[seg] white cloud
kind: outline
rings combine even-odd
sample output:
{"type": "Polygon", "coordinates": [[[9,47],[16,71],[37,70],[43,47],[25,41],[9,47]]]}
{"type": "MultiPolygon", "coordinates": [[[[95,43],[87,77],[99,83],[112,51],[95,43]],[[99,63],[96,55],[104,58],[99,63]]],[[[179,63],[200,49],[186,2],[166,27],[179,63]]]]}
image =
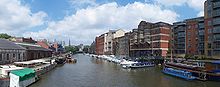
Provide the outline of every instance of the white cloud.
{"type": "Polygon", "coordinates": [[[200,11],[197,15],[197,17],[205,16],[204,15],[204,11],[200,11]]]}
{"type": "Polygon", "coordinates": [[[204,2],[207,0],[188,0],[187,3],[190,7],[200,11],[200,10],[204,10],[204,2]]]}
{"type": "Polygon", "coordinates": [[[21,4],[22,3],[18,0],[1,0],[0,3],[0,32],[15,34],[21,33],[23,31],[35,26],[42,25],[44,23],[44,19],[47,15],[46,13],[42,12],[41,11],[36,13],[32,13],[29,7],[21,4]]]}
{"type": "Polygon", "coordinates": [[[69,1],[71,5],[74,9],[79,9],[89,6],[97,6],[98,4],[97,5],[96,0],[69,0],[69,1]]]}
{"type": "Polygon", "coordinates": [[[58,40],[65,39],[66,42],[69,38],[76,44],[81,43],[91,43],[93,39],[94,40],[95,36],[99,35],[102,33],[106,32],[110,29],[117,29],[121,28],[126,30],[130,30],[137,27],[138,23],[142,20],[150,21],[151,22],[155,22],[162,21],[170,23],[171,23],[177,20],[178,14],[170,10],[164,9],[163,9],[159,6],[155,4],[146,4],[138,2],[134,2],[136,3],[128,4],[125,6],[120,6],[116,3],[109,3],[97,6],[91,7],[89,7],[85,9],[77,10],[75,14],[73,14],[70,16],[66,16],[63,20],[55,22],[50,22],[47,28],[44,30],[36,32],[28,32],[23,35],[28,36],[32,36],[36,38],[56,39],[58,40]]]}
{"type": "Polygon", "coordinates": [[[192,8],[197,11],[198,11],[200,12],[196,15],[201,16],[205,15],[204,14],[200,14],[203,12],[204,8],[204,2],[207,0],[155,0],[158,1],[156,2],[165,6],[181,6],[186,5],[192,8]]]}
{"type": "Polygon", "coordinates": [[[184,4],[186,4],[184,3],[188,1],[186,0],[156,0],[157,2],[163,5],[168,6],[180,6],[184,4]]]}

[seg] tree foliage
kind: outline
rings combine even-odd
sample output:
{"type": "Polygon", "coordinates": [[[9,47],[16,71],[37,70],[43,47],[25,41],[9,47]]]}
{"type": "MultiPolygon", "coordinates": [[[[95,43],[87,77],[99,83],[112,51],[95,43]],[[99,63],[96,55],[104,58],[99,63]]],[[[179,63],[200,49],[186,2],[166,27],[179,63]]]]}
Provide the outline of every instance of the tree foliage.
{"type": "Polygon", "coordinates": [[[7,39],[11,38],[11,36],[7,34],[3,33],[1,35],[0,33],[0,38],[7,39]]]}
{"type": "Polygon", "coordinates": [[[76,46],[65,46],[65,51],[68,52],[77,53],[75,52],[79,51],[79,48],[76,46]]]}
{"type": "Polygon", "coordinates": [[[89,51],[90,46],[89,45],[85,45],[83,49],[84,52],[88,53],[89,51]]]}

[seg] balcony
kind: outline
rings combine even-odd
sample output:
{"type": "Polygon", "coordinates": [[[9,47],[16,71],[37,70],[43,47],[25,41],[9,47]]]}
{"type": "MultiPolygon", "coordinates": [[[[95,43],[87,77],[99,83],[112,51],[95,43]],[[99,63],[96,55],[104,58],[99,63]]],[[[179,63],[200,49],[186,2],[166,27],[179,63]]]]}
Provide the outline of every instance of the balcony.
{"type": "Polygon", "coordinates": [[[220,17],[216,17],[218,18],[214,18],[213,21],[213,25],[216,26],[220,25],[220,17]]]}
{"type": "Polygon", "coordinates": [[[216,18],[214,17],[219,17],[220,15],[220,9],[215,9],[213,12],[213,17],[216,18]]]}
{"type": "Polygon", "coordinates": [[[213,8],[215,9],[216,8],[220,8],[220,1],[215,1],[217,2],[213,2],[213,8]]]}
{"type": "Polygon", "coordinates": [[[216,34],[220,33],[220,26],[215,27],[213,29],[213,33],[216,34]]]}

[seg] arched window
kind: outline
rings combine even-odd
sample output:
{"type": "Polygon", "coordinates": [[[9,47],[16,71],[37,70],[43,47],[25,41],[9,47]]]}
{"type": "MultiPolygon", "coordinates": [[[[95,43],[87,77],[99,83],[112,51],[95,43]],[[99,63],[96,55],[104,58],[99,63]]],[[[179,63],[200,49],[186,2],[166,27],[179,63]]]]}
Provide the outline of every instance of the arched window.
{"type": "Polygon", "coordinates": [[[3,58],[1,53],[0,56],[0,61],[2,61],[2,57],[3,58]]]}
{"type": "Polygon", "coordinates": [[[8,54],[6,54],[6,59],[9,60],[10,55],[8,54]]]}

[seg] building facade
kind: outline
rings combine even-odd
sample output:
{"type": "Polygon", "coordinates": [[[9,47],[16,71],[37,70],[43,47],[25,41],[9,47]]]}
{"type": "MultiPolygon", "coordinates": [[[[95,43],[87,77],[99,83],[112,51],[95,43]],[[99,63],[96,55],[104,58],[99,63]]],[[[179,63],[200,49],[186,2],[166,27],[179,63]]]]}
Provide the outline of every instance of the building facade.
{"type": "Polygon", "coordinates": [[[94,54],[96,53],[96,42],[94,40],[90,46],[89,51],[89,53],[94,54]]]}
{"type": "Polygon", "coordinates": [[[113,55],[114,54],[113,51],[114,47],[113,49],[113,40],[116,38],[124,36],[125,33],[126,32],[120,29],[118,30],[108,30],[110,31],[104,34],[105,35],[104,40],[104,54],[109,55],[113,55]]]}
{"type": "Polygon", "coordinates": [[[25,59],[25,48],[22,47],[18,45],[14,44],[14,43],[4,39],[0,39],[0,64],[8,64],[10,63],[24,61],[25,59]]]}
{"type": "Polygon", "coordinates": [[[220,51],[220,1],[218,0],[207,0],[205,3],[204,7],[205,9],[204,8],[205,22],[205,53],[207,57],[216,58],[220,58],[220,53],[219,55],[220,51]]]}
{"type": "Polygon", "coordinates": [[[186,55],[199,56],[204,56],[204,47],[205,41],[204,43],[205,38],[204,27],[204,17],[196,17],[198,18],[194,18],[183,20],[185,21],[177,22],[173,23],[172,32],[173,36],[172,37],[173,43],[172,41],[173,56],[178,57],[185,57],[186,55]]]}
{"type": "Polygon", "coordinates": [[[21,46],[25,48],[25,57],[26,55],[25,59],[26,61],[31,60],[39,59],[43,58],[47,58],[52,57],[52,53],[53,51],[49,49],[44,48],[39,45],[24,43],[16,43],[16,44],[21,46]]]}
{"type": "Polygon", "coordinates": [[[130,36],[130,32],[126,32],[128,33],[125,33],[125,35],[121,37],[115,38],[113,41],[113,49],[114,55],[115,55],[120,58],[124,58],[129,57],[129,43],[130,39],[129,41],[130,36]]]}
{"type": "Polygon", "coordinates": [[[166,56],[168,50],[170,37],[171,25],[167,23],[162,22],[152,23],[143,21],[142,20],[138,26],[138,29],[133,29],[130,36],[130,56],[133,57],[150,56],[166,56]]]}
{"type": "Polygon", "coordinates": [[[96,37],[95,41],[95,45],[96,49],[95,47],[96,53],[96,55],[103,55],[104,53],[104,43],[105,39],[104,41],[105,37],[105,34],[103,34],[101,35],[97,37],[96,37]]]}
{"type": "Polygon", "coordinates": [[[30,37],[31,38],[18,37],[16,37],[14,38],[9,39],[14,42],[21,43],[30,43],[34,44],[38,42],[34,40],[30,37]]]}
{"type": "Polygon", "coordinates": [[[186,22],[186,26],[187,24],[186,29],[186,54],[193,55],[204,55],[204,17],[197,17],[199,18],[194,18],[185,20],[186,22]]]}
{"type": "Polygon", "coordinates": [[[48,49],[52,50],[54,55],[58,55],[62,53],[64,53],[65,49],[64,51],[64,47],[62,43],[54,42],[51,43],[49,42],[45,39],[37,41],[37,45],[39,45],[44,48],[47,49],[48,49]]]}
{"type": "Polygon", "coordinates": [[[171,49],[173,53],[173,56],[178,57],[184,57],[186,52],[186,23],[184,22],[175,22],[174,24],[173,22],[172,33],[172,40],[171,47],[172,47],[171,49]]]}

